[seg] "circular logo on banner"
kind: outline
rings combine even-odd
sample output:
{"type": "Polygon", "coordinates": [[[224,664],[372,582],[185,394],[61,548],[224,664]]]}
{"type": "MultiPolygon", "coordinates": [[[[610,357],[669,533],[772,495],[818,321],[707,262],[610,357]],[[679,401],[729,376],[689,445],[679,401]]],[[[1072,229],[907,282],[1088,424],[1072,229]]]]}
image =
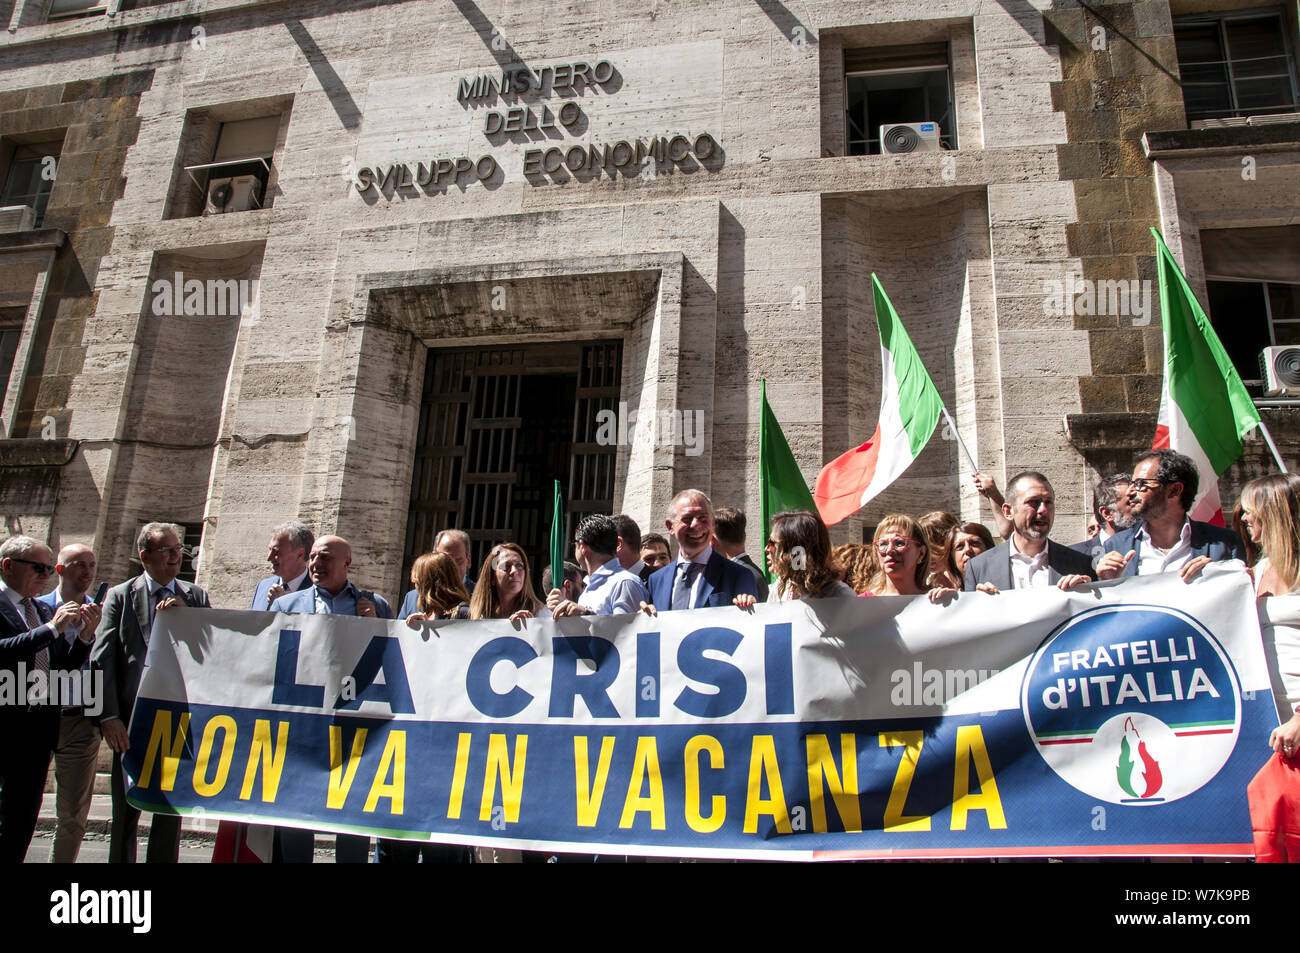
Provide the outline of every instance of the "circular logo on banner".
{"type": "Polygon", "coordinates": [[[1166,803],[1193,793],[1213,778],[1225,764],[1235,745],[1241,722],[1239,682],[1228,655],[1211,633],[1195,619],[1176,610],[1157,606],[1111,606],[1089,610],[1071,618],[1048,637],[1033,656],[1021,687],[1022,709],[1030,735],[1044,760],[1068,784],[1092,797],[1117,804],[1142,805],[1166,803]]]}

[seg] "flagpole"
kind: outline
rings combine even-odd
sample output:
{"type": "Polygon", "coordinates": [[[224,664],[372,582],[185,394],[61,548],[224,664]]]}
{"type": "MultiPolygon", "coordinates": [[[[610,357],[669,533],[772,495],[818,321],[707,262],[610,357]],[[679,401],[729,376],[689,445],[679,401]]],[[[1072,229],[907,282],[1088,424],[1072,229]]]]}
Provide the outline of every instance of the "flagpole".
{"type": "Polygon", "coordinates": [[[1289,473],[1274,442],[1268,429],[1261,419],[1257,424],[1282,473],[1289,473]]]}
{"type": "Polygon", "coordinates": [[[972,469],[972,472],[980,472],[977,464],[973,456],[969,451],[961,437],[956,425],[945,406],[941,406],[942,412],[961,450],[965,455],[972,469]]]}

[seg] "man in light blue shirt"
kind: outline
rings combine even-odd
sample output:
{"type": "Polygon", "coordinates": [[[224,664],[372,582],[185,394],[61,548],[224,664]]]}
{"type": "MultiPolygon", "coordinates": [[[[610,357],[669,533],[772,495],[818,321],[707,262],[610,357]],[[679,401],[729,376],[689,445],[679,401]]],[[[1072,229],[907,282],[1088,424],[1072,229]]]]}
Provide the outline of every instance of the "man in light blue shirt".
{"type": "MultiPolygon", "coordinates": [[[[315,541],[310,553],[307,572],[313,584],[309,588],[285,594],[271,602],[270,611],[305,614],[332,614],[385,619],[394,619],[392,609],[383,597],[357,588],[347,577],[351,562],[351,549],[347,541],[337,536],[325,536],[315,541]]],[[[274,857],[285,862],[312,862],[314,834],[310,831],[278,827],[274,857]]],[[[336,862],[365,863],[369,854],[369,840],[368,836],[339,834],[336,839],[336,862]]]]}
{"type": "Polygon", "coordinates": [[[315,541],[308,562],[308,574],[313,583],[311,587],[283,595],[272,602],[269,611],[308,614],[334,614],[386,619],[394,619],[391,607],[382,596],[358,589],[348,578],[348,570],[351,564],[351,550],[347,541],[338,536],[326,536],[315,541]]]}
{"type": "Polygon", "coordinates": [[[617,526],[609,516],[593,514],[583,519],[575,532],[575,554],[577,561],[587,572],[586,587],[576,602],[564,599],[558,589],[548,594],[548,605],[556,618],[580,614],[605,615],[636,612],[648,598],[648,592],[638,576],[622,567],[616,555],[619,539],[617,526]]]}

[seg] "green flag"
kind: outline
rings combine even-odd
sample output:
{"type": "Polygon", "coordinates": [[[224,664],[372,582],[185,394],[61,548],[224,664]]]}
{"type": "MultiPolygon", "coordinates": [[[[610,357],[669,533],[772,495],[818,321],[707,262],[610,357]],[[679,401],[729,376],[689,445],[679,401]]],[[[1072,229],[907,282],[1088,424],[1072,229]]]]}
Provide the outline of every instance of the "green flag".
{"type": "MultiPolygon", "coordinates": [[[[811,493],[780,426],[766,400],[766,379],[761,381],[760,449],[760,508],[765,544],[770,532],[771,520],[774,515],[787,510],[806,509],[816,513],[817,509],[811,493]]],[[[764,571],[769,582],[775,581],[764,560],[764,571]]]]}
{"type": "Polygon", "coordinates": [[[553,516],[550,539],[550,560],[552,575],[552,588],[560,588],[564,578],[564,554],[565,550],[563,505],[559,480],[554,480],[554,493],[553,516]]]}

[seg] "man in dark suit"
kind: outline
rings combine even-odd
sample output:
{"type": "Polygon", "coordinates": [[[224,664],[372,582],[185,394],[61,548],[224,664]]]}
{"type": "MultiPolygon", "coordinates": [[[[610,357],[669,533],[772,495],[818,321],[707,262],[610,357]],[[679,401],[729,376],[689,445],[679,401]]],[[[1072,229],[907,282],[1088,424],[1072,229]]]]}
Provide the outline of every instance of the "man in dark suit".
{"type": "MultiPolygon", "coordinates": [[[[136,832],[141,812],[126,801],[121,755],[129,748],[128,726],[138,690],[156,613],[178,607],[209,608],[208,597],[202,588],[175,578],[180,570],[184,551],[181,542],[183,530],[175,524],[152,522],[142,527],[135,543],[143,573],[108,591],[92,655],[92,669],[103,670],[104,702],[100,720],[101,733],[114,752],[111,783],[112,811],[109,863],[134,863],[136,859],[136,832]]],[[[178,860],[180,816],[155,813],[152,817],[146,862],[174,862],[178,860]]]]}
{"type": "Polygon", "coordinates": [[[715,527],[713,509],[707,496],[699,490],[684,490],[673,498],[666,524],[669,532],[678,542],[679,552],[678,560],[656,571],[649,578],[650,601],[642,605],[642,610],[653,616],[659,610],[672,610],[731,605],[735,596],[741,594],[757,595],[756,579],[747,568],[726,558],[714,550],[710,543],[715,527]]]}
{"type": "Polygon", "coordinates": [[[314,542],[314,535],[311,530],[301,523],[294,521],[274,527],[268,546],[268,561],[274,574],[258,582],[252,601],[251,609],[266,611],[274,600],[284,594],[308,588],[312,585],[307,572],[307,558],[314,542]]]}
{"type": "Polygon", "coordinates": [[[1237,533],[1208,523],[1190,520],[1187,515],[1196,498],[1200,475],[1190,457],[1168,449],[1147,451],[1138,458],[1128,490],[1129,511],[1141,522],[1107,540],[1104,554],[1098,564],[1098,576],[1103,579],[1178,571],[1184,581],[1192,581],[1210,562],[1233,559],[1245,560],[1244,544],[1237,533]]]}
{"type": "Polygon", "coordinates": [[[76,672],[86,657],[101,613],[98,606],[66,602],[56,610],[37,600],[54,572],[54,555],[48,547],[27,536],[13,536],[0,544],[0,675],[15,691],[0,707],[0,862],[23,862],[37,822],[52,752],[58,743],[61,713],[59,691],[51,691],[49,676],[61,672],[76,672]],[[70,624],[82,626],[71,646],[62,636],[70,624]]]}
{"type": "Polygon", "coordinates": [[[745,551],[746,518],[744,512],[732,507],[722,507],[715,513],[715,548],[727,558],[748,568],[755,577],[758,590],[757,595],[759,602],[766,602],[768,595],[768,583],[762,571],[745,551]]]}
{"type": "Polygon", "coordinates": [[[1025,470],[1008,481],[1003,513],[1013,526],[1011,537],[1004,543],[971,559],[966,565],[963,589],[995,593],[1007,589],[1043,588],[1054,586],[1066,591],[1096,579],[1089,557],[1049,538],[1054,519],[1054,492],[1047,478],[1040,473],[1025,470]]]}

